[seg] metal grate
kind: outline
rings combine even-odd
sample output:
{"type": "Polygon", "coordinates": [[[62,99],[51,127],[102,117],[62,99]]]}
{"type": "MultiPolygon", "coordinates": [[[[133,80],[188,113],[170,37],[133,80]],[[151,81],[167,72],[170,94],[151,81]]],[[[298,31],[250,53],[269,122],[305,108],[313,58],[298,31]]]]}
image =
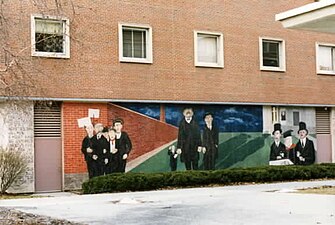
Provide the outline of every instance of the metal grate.
{"type": "Polygon", "coordinates": [[[35,106],[34,109],[34,133],[35,137],[61,137],[61,111],[59,106],[56,105],[51,107],[43,106],[35,106]]]}
{"type": "Polygon", "coordinates": [[[326,108],[316,108],[316,130],[317,134],[330,134],[330,111],[326,108]]]}

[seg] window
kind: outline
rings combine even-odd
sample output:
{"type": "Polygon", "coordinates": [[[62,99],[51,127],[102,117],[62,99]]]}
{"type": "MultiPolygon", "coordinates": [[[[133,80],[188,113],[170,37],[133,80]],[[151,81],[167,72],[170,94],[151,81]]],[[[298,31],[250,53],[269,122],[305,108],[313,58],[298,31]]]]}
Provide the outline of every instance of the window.
{"type": "Polygon", "coordinates": [[[53,57],[60,58],[70,58],[70,51],[69,24],[69,20],[67,19],[48,16],[41,16],[33,15],[31,20],[32,28],[31,36],[32,42],[32,55],[35,56],[53,57]]]}
{"type": "Polygon", "coordinates": [[[195,61],[195,66],[204,67],[216,67],[223,68],[224,64],[224,57],[223,46],[223,34],[221,33],[195,31],[194,34],[194,39],[195,61]]]}
{"type": "Polygon", "coordinates": [[[281,122],[285,122],[286,120],[286,110],[280,110],[280,120],[281,122]]]}
{"type": "Polygon", "coordinates": [[[278,123],[279,121],[279,114],[278,116],[279,112],[279,108],[275,106],[273,106],[272,109],[272,123],[275,124],[273,123],[278,123]]]}
{"type": "Polygon", "coordinates": [[[262,70],[279,71],[285,71],[285,43],[283,40],[270,38],[260,38],[259,44],[260,43],[259,49],[260,47],[260,69],[262,70]]]}
{"type": "Polygon", "coordinates": [[[335,76],[335,45],[327,44],[323,44],[317,43],[316,46],[316,59],[317,73],[320,74],[334,74],[335,76]]]}
{"type": "Polygon", "coordinates": [[[125,62],[149,63],[152,63],[152,30],[150,26],[144,25],[120,24],[119,25],[119,57],[120,61],[125,62]]]}
{"type": "Polygon", "coordinates": [[[296,111],[294,111],[293,114],[293,124],[294,126],[298,126],[300,121],[300,113],[296,111]]]}

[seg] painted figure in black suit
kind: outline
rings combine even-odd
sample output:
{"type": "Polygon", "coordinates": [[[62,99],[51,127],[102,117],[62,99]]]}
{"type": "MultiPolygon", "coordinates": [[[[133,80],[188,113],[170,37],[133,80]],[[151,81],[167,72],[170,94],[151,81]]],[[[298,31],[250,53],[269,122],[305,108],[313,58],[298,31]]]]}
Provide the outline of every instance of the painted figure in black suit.
{"type": "Polygon", "coordinates": [[[170,165],[169,163],[171,170],[172,171],[176,171],[177,169],[177,160],[178,154],[181,154],[179,153],[178,153],[175,146],[173,145],[168,148],[168,154],[170,158],[170,165]]]}
{"type": "Polygon", "coordinates": [[[203,162],[205,171],[206,170],[214,170],[215,168],[215,162],[218,157],[218,149],[219,135],[219,131],[213,123],[213,116],[211,113],[207,113],[204,115],[205,127],[203,133],[202,150],[204,154],[203,162]]]}
{"type": "Polygon", "coordinates": [[[304,122],[300,122],[299,125],[298,136],[299,134],[299,140],[295,148],[295,164],[300,165],[309,165],[314,163],[315,161],[315,152],[314,145],[313,141],[312,141],[307,138],[308,132],[306,128],[306,124],[304,122]]]}
{"type": "Polygon", "coordinates": [[[105,171],[104,172],[105,166],[105,155],[108,148],[108,142],[104,136],[102,130],[103,132],[104,127],[101,123],[97,123],[94,127],[95,131],[96,134],[94,135],[92,139],[93,145],[92,144],[93,150],[93,155],[92,157],[94,161],[94,165],[95,169],[94,176],[99,176],[104,175],[105,171]]]}
{"type": "Polygon", "coordinates": [[[132,144],[130,139],[127,133],[123,131],[122,132],[123,124],[123,120],[119,118],[113,121],[113,128],[115,129],[116,133],[116,145],[117,153],[115,154],[118,160],[118,165],[116,173],[117,172],[125,172],[126,165],[129,154],[132,149],[132,144]]]}
{"type": "Polygon", "coordinates": [[[180,123],[179,128],[178,134],[177,151],[181,153],[181,162],[185,163],[186,170],[197,170],[198,168],[199,152],[202,150],[201,143],[200,129],[197,123],[193,117],[193,109],[189,107],[188,108],[184,108],[183,113],[184,117],[180,123]]]}
{"type": "Polygon", "coordinates": [[[288,157],[287,154],[286,147],[281,141],[282,132],[281,125],[280,123],[276,123],[275,125],[274,123],[274,130],[272,133],[272,134],[274,137],[274,141],[272,145],[271,146],[270,157],[270,161],[275,160],[285,159],[288,157]]]}
{"type": "Polygon", "coordinates": [[[119,165],[119,158],[118,150],[116,147],[116,130],[112,127],[110,127],[108,133],[109,137],[110,153],[110,172],[113,173],[117,172],[119,165]]]}
{"type": "Polygon", "coordinates": [[[102,157],[103,157],[102,162],[103,175],[104,174],[110,174],[111,172],[111,154],[110,150],[109,133],[108,135],[109,130],[108,127],[104,127],[102,133],[103,138],[102,138],[101,142],[103,154],[102,157]]]}
{"type": "Polygon", "coordinates": [[[93,157],[93,149],[92,145],[93,145],[92,139],[94,135],[94,132],[93,125],[86,125],[85,128],[87,135],[82,141],[82,146],[81,150],[84,155],[84,158],[86,162],[87,166],[88,174],[89,178],[92,178],[94,175],[94,161],[92,157],[93,157]]]}

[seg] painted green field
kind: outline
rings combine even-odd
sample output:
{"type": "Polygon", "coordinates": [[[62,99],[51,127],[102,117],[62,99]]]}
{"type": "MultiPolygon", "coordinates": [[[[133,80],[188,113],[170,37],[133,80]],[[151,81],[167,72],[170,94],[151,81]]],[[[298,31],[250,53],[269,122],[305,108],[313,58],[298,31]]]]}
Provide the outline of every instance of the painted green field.
{"type": "MultiPolygon", "coordinates": [[[[273,140],[271,136],[266,134],[258,133],[220,133],[219,156],[216,163],[216,169],[230,168],[237,167],[247,167],[267,165],[269,160],[270,148],[271,143],[272,144],[273,140]]],[[[161,172],[170,171],[169,161],[169,157],[167,153],[168,149],[166,148],[161,151],[144,162],[132,170],[130,172],[161,172]]],[[[185,170],[184,164],[180,162],[178,157],[178,166],[177,170],[185,170]]],[[[202,163],[203,155],[204,154],[200,154],[200,161],[199,159],[200,170],[203,166],[202,163]]]]}

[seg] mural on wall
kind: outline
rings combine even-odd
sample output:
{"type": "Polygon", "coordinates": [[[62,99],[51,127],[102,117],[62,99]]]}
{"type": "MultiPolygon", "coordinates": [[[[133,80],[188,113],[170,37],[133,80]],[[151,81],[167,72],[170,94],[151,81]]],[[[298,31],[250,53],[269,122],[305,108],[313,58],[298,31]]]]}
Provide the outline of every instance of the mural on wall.
{"type": "MultiPolygon", "coordinates": [[[[82,141],[82,145],[81,150],[84,156],[87,165],[87,169],[89,178],[114,173],[124,173],[126,167],[127,159],[132,148],[132,143],[127,133],[123,131],[123,120],[119,118],[114,119],[111,127],[106,127],[101,123],[92,124],[90,117],[89,116],[84,127],[87,134],[82,141]]],[[[78,122],[81,126],[82,117],[78,122]]]]}
{"type": "MultiPolygon", "coordinates": [[[[263,106],[242,106],[232,105],[154,104],[129,103],[115,104],[110,103],[108,109],[108,125],[105,129],[106,146],[100,149],[100,160],[101,170],[99,175],[115,172],[156,172],[203,169],[210,170],[239,167],[263,166],[273,163],[273,165],[292,164],[309,164],[315,162],[315,150],[313,145],[313,134],[309,136],[312,140],[307,139],[308,131],[304,122],[299,122],[299,126],[290,123],[293,115],[289,109],[280,114],[280,119],[285,121],[283,128],[279,121],[273,125],[273,131],[269,133],[264,133],[263,120],[263,106]],[[124,144],[125,149],[118,144],[119,133],[123,133],[127,140],[124,144]],[[120,120],[122,131],[115,126],[115,119],[120,120]],[[122,165],[119,169],[113,169],[113,165],[122,165]],[[299,145],[298,139],[302,140],[303,147],[299,145]],[[297,135],[292,135],[293,129],[297,131],[297,135]],[[105,149],[109,156],[104,156],[105,149]],[[113,140],[116,140],[116,144],[112,144],[113,140]],[[103,167],[112,168],[109,170],[103,167]]],[[[302,112],[309,116],[310,112],[302,112]]]]}
{"type": "MultiPolygon", "coordinates": [[[[238,106],[212,105],[150,104],[149,106],[146,104],[142,104],[121,103],[113,106],[123,108],[128,113],[122,115],[130,119],[124,118],[127,123],[128,128],[134,127],[138,127],[138,121],[132,121],[132,112],[137,115],[140,114],[147,118],[151,118],[153,121],[148,121],[139,128],[148,127],[147,130],[141,130],[141,132],[148,133],[148,135],[165,136],[166,132],[157,132],[160,126],[164,126],[169,125],[174,136],[154,149],[149,149],[142,155],[130,162],[127,171],[140,172],[147,172],[170,171],[190,169],[214,169],[245,166],[250,166],[267,165],[269,161],[266,141],[271,136],[267,134],[263,134],[263,112],[261,106],[238,106]],[[156,129],[153,134],[151,129],[156,129]]],[[[139,151],[137,146],[141,141],[135,137],[131,139],[134,141],[134,149],[131,155],[139,151]]],[[[132,133],[137,133],[134,131],[129,133],[132,138],[132,133]]]]}
{"type": "Polygon", "coordinates": [[[292,137],[291,132],[294,130],[288,130],[284,132],[284,143],[281,142],[281,138],[282,134],[281,124],[279,123],[274,124],[274,130],[272,134],[274,141],[271,146],[270,153],[270,160],[269,165],[289,165],[293,164],[298,165],[309,165],[315,163],[315,150],[313,141],[307,138],[308,132],[305,122],[299,122],[299,128],[297,132],[299,139],[296,144],[292,143],[292,137]]]}

